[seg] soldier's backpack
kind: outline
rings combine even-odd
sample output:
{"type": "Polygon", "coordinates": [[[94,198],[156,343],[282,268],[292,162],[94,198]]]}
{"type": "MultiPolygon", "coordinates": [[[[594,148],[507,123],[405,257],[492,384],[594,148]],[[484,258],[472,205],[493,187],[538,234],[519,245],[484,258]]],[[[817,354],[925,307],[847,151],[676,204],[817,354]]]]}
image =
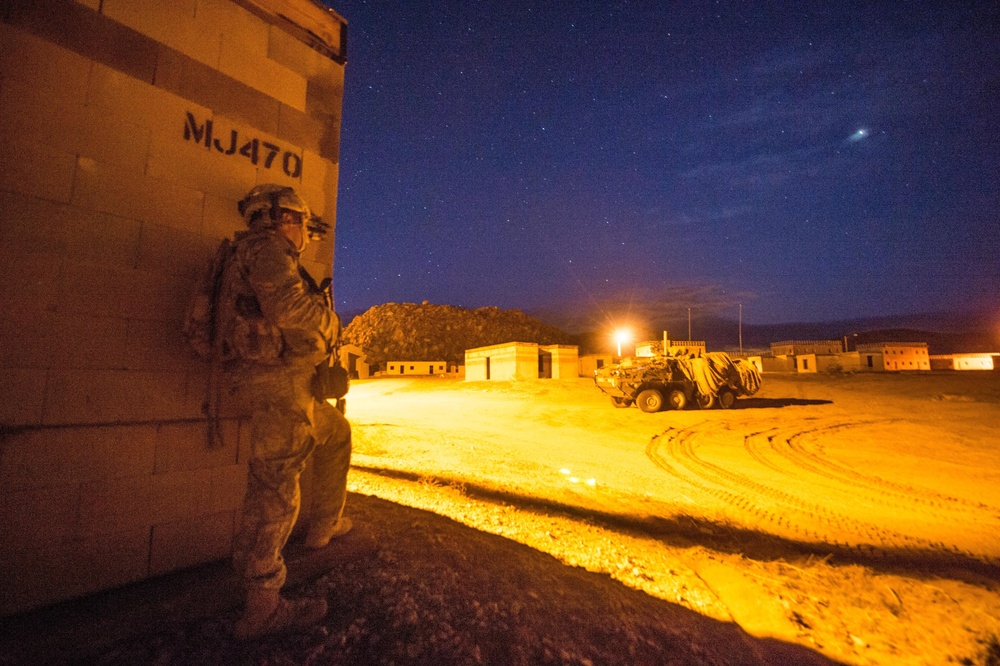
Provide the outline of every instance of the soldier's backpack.
{"type": "Polygon", "coordinates": [[[221,241],[206,271],[199,280],[185,314],[182,329],[188,344],[200,358],[207,361],[216,360],[216,326],[217,302],[221,286],[223,270],[233,253],[236,245],[228,238],[221,241]]]}

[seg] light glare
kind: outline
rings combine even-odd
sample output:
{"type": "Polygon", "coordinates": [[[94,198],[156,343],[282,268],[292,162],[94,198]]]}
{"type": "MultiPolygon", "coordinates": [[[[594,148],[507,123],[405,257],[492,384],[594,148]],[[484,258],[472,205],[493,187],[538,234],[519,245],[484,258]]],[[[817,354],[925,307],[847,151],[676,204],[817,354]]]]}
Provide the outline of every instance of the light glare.
{"type": "Polygon", "coordinates": [[[632,334],[630,330],[626,329],[619,329],[615,331],[614,335],[617,345],[617,356],[621,357],[622,353],[621,348],[623,343],[626,343],[632,340],[632,334]]]}

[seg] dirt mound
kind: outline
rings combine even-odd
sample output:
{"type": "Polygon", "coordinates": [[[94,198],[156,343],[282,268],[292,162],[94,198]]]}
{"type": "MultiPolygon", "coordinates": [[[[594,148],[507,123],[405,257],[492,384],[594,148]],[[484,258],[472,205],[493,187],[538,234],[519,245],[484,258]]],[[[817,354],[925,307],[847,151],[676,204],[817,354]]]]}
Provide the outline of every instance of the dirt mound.
{"type": "Polygon", "coordinates": [[[420,303],[389,303],[373,307],[353,319],[344,331],[345,342],[361,347],[368,355],[368,362],[377,364],[392,360],[443,360],[450,363],[462,363],[466,349],[514,341],[544,344],[576,344],[573,336],[524,314],[518,310],[502,310],[494,306],[475,309],[420,303]]]}

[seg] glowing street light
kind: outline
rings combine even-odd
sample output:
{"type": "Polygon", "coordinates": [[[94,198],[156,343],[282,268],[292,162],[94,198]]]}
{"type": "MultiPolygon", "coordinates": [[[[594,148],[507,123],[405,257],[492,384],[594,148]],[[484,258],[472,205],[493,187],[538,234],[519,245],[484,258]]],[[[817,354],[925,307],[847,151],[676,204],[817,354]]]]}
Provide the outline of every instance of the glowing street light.
{"type": "Polygon", "coordinates": [[[622,353],[621,347],[623,342],[627,342],[631,340],[632,336],[631,332],[625,329],[620,329],[616,331],[614,336],[617,343],[617,353],[618,357],[621,357],[622,353]]]}

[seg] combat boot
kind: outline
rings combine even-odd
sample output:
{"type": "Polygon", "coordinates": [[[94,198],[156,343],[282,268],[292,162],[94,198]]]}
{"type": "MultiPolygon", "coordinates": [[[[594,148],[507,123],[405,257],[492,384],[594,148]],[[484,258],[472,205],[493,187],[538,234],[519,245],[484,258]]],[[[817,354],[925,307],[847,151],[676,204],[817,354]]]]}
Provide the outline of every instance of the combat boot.
{"type": "Polygon", "coordinates": [[[306,547],[313,549],[318,549],[323,548],[328,545],[331,540],[342,536],[348,533],[352,527],[352,521],[346,517],[341,517],[336,521],[321,521],[310,525],[306,540],[306,547]]]}
{"type": "Polygon", "coordinates": [[[257,638],[267,635],[306,629],[315,625],[326,616],[328,609],[326,599],[304,599],[290,600],[282,598],[278,589],[255,588],[248,591],[244,615],[237,621],[234,632],[237,638],[244,640],[257,638]]]}

